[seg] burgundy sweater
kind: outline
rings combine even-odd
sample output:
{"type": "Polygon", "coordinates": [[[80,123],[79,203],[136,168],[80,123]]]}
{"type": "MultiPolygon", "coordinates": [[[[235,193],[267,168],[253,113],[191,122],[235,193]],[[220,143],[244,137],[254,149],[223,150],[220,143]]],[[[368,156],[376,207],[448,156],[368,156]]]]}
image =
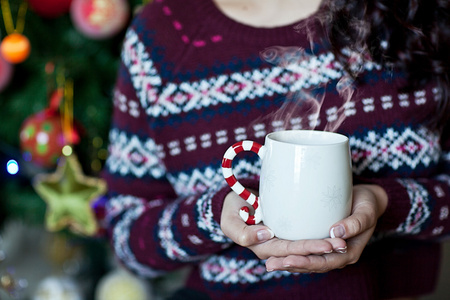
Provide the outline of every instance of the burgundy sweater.
{"type": "MultiPolygon", "coordinates": [[[[354,89],[346,90],[347,75],[341,65],[320,37],[318,24],[313,16],[296,24],[271,29],[250,27],[233,21],[220,12],[211,0],[155,0],[136,16],[125,37],[114,98],[114,110],[110,138],[109,156],[104,172],[109,188],[106,219],[112,246],[117,257],[127,268],[142,276],[153,278],[188,265],[193,266],[187,285],[216,299],[272,299],[277,296],[287,299],[367,299],[423,294],[432,290],[438,273],[439,247],[435,243],[450,233],[449,207],[450,203],[450,140],[431,127],[429,120],[434,118],[440,92],[433,84],[408,92],[403,92],[404,79],[398,71],[385,69],[374,63],[359,60],[357,55],[346,53],[353,66],[361,71],[360,81],[353,83],[354,89]],[[249,250],[235,244],[223,234],[219,224],[224,197],[230,190],[221,174],[221,159],[227,148],[237,141],[248,139],[263,143],[266,133],[282,129],[308,129],[331,130],[326,124],[335,124],[333,130],[349,136],[355,181],[380,184],[390,197],[386,213],[379,220],[374,240],[366,248],[357,264],[323,274],[294,274],[279,271],[267,272],[264,263],[249,250]],[[305,110],[304,98],[316,99],[307,105],[322,103],[319,113],[305,110]]],[[[261,163],[255,154],[236,159],[233,169],[244,186],[257,188],[261,163]]]]}

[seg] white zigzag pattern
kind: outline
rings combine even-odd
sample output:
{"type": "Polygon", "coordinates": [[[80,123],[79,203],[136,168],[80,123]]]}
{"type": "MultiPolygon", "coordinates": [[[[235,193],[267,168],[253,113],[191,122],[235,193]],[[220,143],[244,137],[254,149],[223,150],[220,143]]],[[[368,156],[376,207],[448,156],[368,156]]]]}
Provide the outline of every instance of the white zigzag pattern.
{"type": "Polygon", "coordinates": [[[143,199],[132,196],[126,195],[120,195],[116,197],[112,197],[107,203],[106,207],[107,215],[106,213],[107,218],[106,220],[107,222],[111,222],[111,221],[122,213],[134,207],[140,207],[144,205],[143,199]]]}
{"type": "MultiPolygon", "coordinates": [[[[365,137],[361,138],[350,136],[350,146],[352,151],[353,171],[358,175],[367,170],[375,172],[386,166],[395,170],[403,166],[414,168],[419,164],[426,166],[439,160],[441,153],[438,134],[424,128],[414,131],[410,127],[401,132],[389,127],[384,133],[369,131],[365,137]]],[[[137,177],[141,177],[145,175],[150,175],[156,178],[161,178],[167,173],[163,160],[165,155],[162,145],[156,145],[152,139],[141,140],[135,135],[129,136],[124,132],[113,129],[110,133],[110,155],[106,163],[111,173],[119,173],[123,176],[131,174],[137,177]]],[[[181,173],[175,176],[168,174],[168,178],[179,195],[187,195],[203,191],[209,188],[212,184],[220,182],[222,178],[220,170],[208,167],[204,171],[194,170],[191,174],[181,173]]],[[[258,174],[258,165],[254,165],[251,174],[258,174]]],[[[236,171],[241,167],[237,164],[236,171]]]]}
{"type": "MultiPolygon", "coordinates": [[[[158,145],[150,138],[142,140],[135,135],[128,136],[126,132],[112,129],[110,133],[110,155],[105,163],[110,173],[118,173],[123,176],[130,174],[139,178],[145,175],[150,175],[158,179],[166,176],[174,188],[177,194],[185,196],[202,193],[214,186],[222,184],[224,181],[220,166],[216,168],[208,167],[203,170],[195,169],[191,173],[181,172],[175,175],[167,173],[162,159],[164,156],[163,147],[158,145]]],[[[239,174],[244,177],[250,175],[258,175],[261,162],[259,161],[254,164],[251,164],[242,159],[235,163],[234,169],[236,174],[239,174]]]]}
{"type": "MultiPolygon", "coordinates": [[[[341,78],[344,74],[342,68],[332,53],[327,53],[317,56],[312,56],[300,62],[292,63],[284,67],[274,66],[270,68],[241,73],[235,73],[228,75],[221,75],[198,81],[186,82],[180,84],[168,83],[162,89],[161,80],[150,56],[146,51],[136,32],[130,29],[127,33],[122,54],[122,60],[129,70],[134,87],[137,91],[142,106],[148,115],[155,117],[181,113],[223,103],[237,102],[264,96],[270,96],[275,93],[284,94],[288,92],[294,92],[320,84],[324,84],[332,80],[341,78]]],[[[369,63],[362,66],[367,69],[373,69],[377,65],[369,63]]]]}
{"type": "MultiPolygon", "coordinates": [[[[180,172],[175,176],[171,174],[166,175],[168,178],[178,195],[185,195],[185,196],[203,192],[209,189],[213,186],[220,186],[224,181],[223,173],[220,167],[218,168],[207,167],[205,170],[194,169],[191,173],[180,172]]],[[[261,164],[260,160],[253,164],[248,162],[243,159],[240,159],[235,162],[233,166],[233,170],[237,177],[247,177],[250,175],[255,175],[259,176],[259,172],[261,164]]]]}
{"type": "Polygon", "coordinates": [[[110,155],[106,161],[106,165],[111,173],[119,173],[124,176],[130,174],[140,178],[148,174],[156,178],[160,178],[165,174],[166,170],[162,160],[164,151],[161,151],[161,147],[157,146],[153,140],[149,138],[142,142],[136,135],[128,136],[124,131],[120,131],[116,129],[111,129],[109,136],[110,142],[109,149],[110,155]]]}
{"type": "Polygon", "coordinates": [[[224,248],[228,247],[232,242],[222,231],[219,224],[215,221],[213,217],[212,206],[212,198],[217,192],[220,187],[224,185],[220,185],[215,188],[213,187],[210,189],[200,197],[196,204],[196,208],[199,215],[197,222],[197,227],[209,233],[209,239],[217,243],[223,243],[224,248]]]}
{"type": "Polygon", "coordinates": [[[158,88],[161,84],[161,79],[157,71],[154,67],[153,62],[150,58],[150,56],[145,50],[145,46],[140,42],[137,34],[132,30],[128,30],[124,41],[122,55],[121,55],[123,63],[128,67],[130,74],[134,74],[133,79],[133,84],[137,91],[137,93],[143,107],[147,107],[147,103],[153,103],[156,101],[158,88]]]}
{"type": "Polygon", "coordinates": [[[161,240],[161,247],[165,250],[167,257],[175,261],[176,260],[185,262],[189,262],[201,260],[207,256],[190,256],[186,251],[181,248],[179,244],[174,238],[172,227],[173,216],[176,210],[182,199],[180,199],[166,207],[161,218],[159,222],[160,230],[158,231],[158,235],[161,240]]]}
{"type": "Polygon", "coordinates": [[[218,256],[214,255],[201,264],[201,273],[203,278],[208,281],[226,283],[226,284],[247,283],[256,283],[262,281],[266,281],[275,278],[286,277],[296,275],[286,271],[281,271],[267,272],[263,260],[238,260],[234,258],[229,258],[222,256],[218,256]]]}
{"type": "Polygon", "coordinates": [[[113,198],[110,205],[115,207],[115,213],[118,213],[117,209],[121,210],[128,207],[123,216],[113,229],[113,244],[117,257],[123,262],[127,264],[127,266],[141,276],[153,278],[163,275],[166,272],[155,270],[138,262],[129,245],[130,229],[133,222],[138,219],[145,209],[141,201],[138,198],[130,197],[121,197],[113,198]]]}
{"type": "Polygon", "coordinates": [[[171,174],[167,174],[167,178],[171,183],[175,190],[178,195],[191,195],[197,193],[201,193],[205,191],[214,185],[222,183],[224,179],[221,173],[221,169],[216,169],[208,167],[203,171],[198,170],[200,169],[195,169],[190,173],[181,172],[175,176],[171,174]]]}
{"type": "Polygon", "coordinates": [[[416,234],[420,232],[422,224],[429,218],[430,214],[430,208],[428,204],[429,195],[426,189],[415,181],[411,179],[398,179],[397,181],[406,188],[408,194],[410,199],[411,204],[411,208],[407,218],[404,223],[398,226],[395,232],[401,233],[412,234],[416,234]]]}
{"type": "Polygon", "coordinates": [[[439,143],[439,136],[435,133],[424,128],[414,131],[410,128],[406,128],[401,133],[392,128],[388,128],[385,133],[380,133],[373,131],[369,131],[365,138],[359,139],[354,136],[350,137],[350,146],[352,151],[353,171],[358,175],[367,170],[376,172],[384,167],[389,167],[395,170],[403,166],[407,166],[414,168],[421,163],[426,166],[433,162],[438,162],[441,153],[441,149],[439,143]]]}

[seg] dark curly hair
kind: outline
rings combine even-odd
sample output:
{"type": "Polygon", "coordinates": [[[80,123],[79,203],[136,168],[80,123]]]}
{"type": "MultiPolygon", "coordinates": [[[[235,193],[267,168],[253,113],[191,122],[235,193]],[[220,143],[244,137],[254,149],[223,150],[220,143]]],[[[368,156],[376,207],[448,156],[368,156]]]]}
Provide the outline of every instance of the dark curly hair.
{"type": "Polygon", "coordinates": [[[345,47],[355,51],[367,50],[373,60],[384,65],[393,66],[404,72],[409,83],[407,88],[421,86],[431,81],[436,81],[442,93],[436,126],[443,125],[449,118],[449,107],[450,85],[449,78],[450,46],[450,0],[325,0],[326,13],[322,16],[329,40],[334,52],[350,72],[349,66],[345,62],[342,51],[345,47]]]}

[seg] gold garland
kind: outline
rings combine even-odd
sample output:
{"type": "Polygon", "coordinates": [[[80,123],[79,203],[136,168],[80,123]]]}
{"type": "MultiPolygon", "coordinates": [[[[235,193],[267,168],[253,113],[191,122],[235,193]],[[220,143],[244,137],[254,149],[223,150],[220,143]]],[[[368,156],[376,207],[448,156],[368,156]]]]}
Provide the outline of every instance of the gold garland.
{"type": "Polygon", "coordinates": [[[20,6],[18,12],[16,28],[14,25],[11,11],[9,1],[7,0],[1,0],[1,9],[6,31],[8,35],[13,33],[17,33],[21,34],[23,32],[25,24],[25,16],[27,11],[28,3],[27,1],[23,1],[20,6]]]}
{"type": "Polygon", "coordinates": [[[61,122],[63,134],[66,146],[63,150],[63,154],[66,156],[70,155],[73,152],[71,148],[74,142],[73,137],[74,128],[73,127],[73,79],[66,79],[65,74],[64,68],[59,68],[56,78],[58,89],[63,89],[63,107],[60,106],[61,118],[61,122]]]}

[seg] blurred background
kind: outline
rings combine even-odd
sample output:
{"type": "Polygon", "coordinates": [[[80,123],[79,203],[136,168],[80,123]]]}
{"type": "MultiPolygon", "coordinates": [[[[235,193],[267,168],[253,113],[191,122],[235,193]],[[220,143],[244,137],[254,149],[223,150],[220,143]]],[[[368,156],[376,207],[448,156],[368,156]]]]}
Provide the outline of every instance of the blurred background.
{"type": "MultiPolygon", "coordinates": [[[[98,175],[105,161],[114,83],[118,66],[121,44],[129,21],[148,0],[1,0],[0,35],[0,294],[0,299],[66,300],[90,299],[107,300],[123,299],[130,300],[162,299],[182,284],[186,269],[152,281],[144,281],[124,271],[113,259],[103,235],[102,227],[94,219],[102,217],[101,204],[106,187],[98,175]]],[[[423,300],[450,299],[450,248],[447,243],[439,286],[435,294],[423,300]]]]}
{"type": "Polygon", "coordinates": [[[105,162],[108,130],[112,105],[112,91],[118,66],[121,45],[127,25],[147,0],[1,0],[0,26],[0,282],[0,299],[66,300],[89,299],[113,299],[142,300],[162,298],[180,284],[182,275],[175,274],[150,282],[145,282],[125,272],[112,258],[100,224],[95,224],[95,216],[102,217],[96,205],[102,201],[105,185],[99,178],[99,173],[105,162]]]}

